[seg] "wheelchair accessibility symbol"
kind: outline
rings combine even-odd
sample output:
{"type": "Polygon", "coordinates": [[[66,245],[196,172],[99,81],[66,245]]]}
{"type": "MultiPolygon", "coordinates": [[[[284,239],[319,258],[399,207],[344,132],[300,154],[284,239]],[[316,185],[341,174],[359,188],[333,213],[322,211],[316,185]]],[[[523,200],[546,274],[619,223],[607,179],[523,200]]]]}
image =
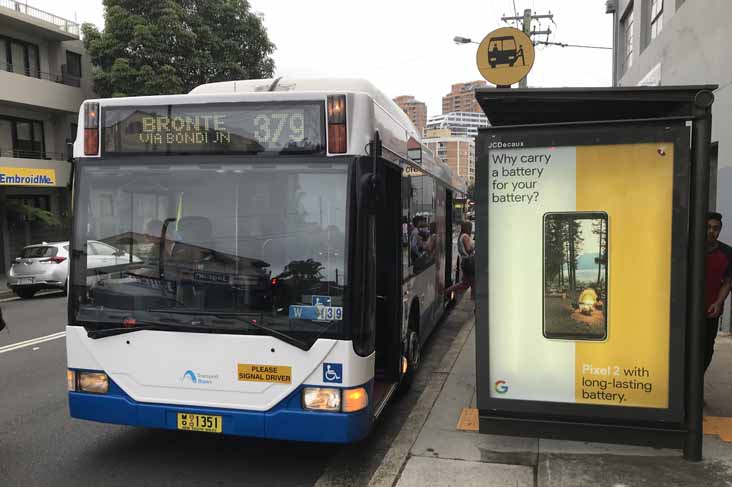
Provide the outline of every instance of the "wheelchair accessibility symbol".
{"type": "Polygon", "coordinates": [[[328,383],[342,383],[342,364],[330,363],[323,363],[323,382],[328,383]]]}

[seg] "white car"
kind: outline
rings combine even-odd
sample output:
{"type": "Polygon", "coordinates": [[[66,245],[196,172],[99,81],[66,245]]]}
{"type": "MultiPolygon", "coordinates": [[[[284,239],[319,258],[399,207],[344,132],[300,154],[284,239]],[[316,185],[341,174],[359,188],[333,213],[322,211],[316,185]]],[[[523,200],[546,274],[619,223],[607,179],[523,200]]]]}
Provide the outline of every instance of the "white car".
{"type": "MultiPolygon", "coordinates": [[[[44,289],[58,289],[66,292],[68,288],[69,262],[69,241],[26,246],[19,257],[15,259],[10,268],[7,285],[15,294],[24,299],[31,298],[38,291],[44,289]]],[[[128,253],[102,242],[92,240],[87,243],[87,269],[125,264],[131,261],[140,262],[139,258],[135,257],[131,259],[128,253]]]]}

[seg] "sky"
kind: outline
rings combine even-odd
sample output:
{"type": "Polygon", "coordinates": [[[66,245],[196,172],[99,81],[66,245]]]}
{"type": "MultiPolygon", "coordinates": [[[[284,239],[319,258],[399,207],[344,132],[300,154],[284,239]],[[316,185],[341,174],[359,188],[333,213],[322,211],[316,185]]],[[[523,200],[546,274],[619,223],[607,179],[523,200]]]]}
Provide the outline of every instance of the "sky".
{"type": "MultiPolygon", "coordinates": [[[[552,29],[550,36],[536,36],[534,40],[612,47],[612,15],[605,13],[605,0],[451,0],[447,2],[408,0],[374,0],[358,2],[351,0],[250,0],[251,9],[262,14],[270,39],[277,46],[273,56],[276,66],[276,76],[297,77],[356,77],[368,79],[388,96],[411,95],[427,104],[429,117],[441,113],[441,97],[449,93],[451,84],[483,79],[476,67],[477,44],[456,45],[452,40],[456,35],[480,42],[491,30],[508,25],[500,19],[530,7],[537,14],[553,13],[554,23],[547,20],[533,24],[534,30],[552,29]]],[[[537,46],[535,63],[528,77],[529,87],[594,86],[611,86],[611,51],[553,46],[537,46]]],[[[103,28],[102,0],[27,0],[31,5],[77,22],[91,22],[103,28]]]]}

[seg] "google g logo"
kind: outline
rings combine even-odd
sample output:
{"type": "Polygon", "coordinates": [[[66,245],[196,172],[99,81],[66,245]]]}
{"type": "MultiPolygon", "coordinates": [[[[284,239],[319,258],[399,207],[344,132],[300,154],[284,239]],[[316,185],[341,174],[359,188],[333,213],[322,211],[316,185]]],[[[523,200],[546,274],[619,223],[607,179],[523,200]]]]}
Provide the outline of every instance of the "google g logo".
{"type": "Polygon", "coordinates": [[[509,388],[505,380],[497,380],[494,384],[494,389],[496,393],[501,394],[505,394],[508,390],[509,388]]]}

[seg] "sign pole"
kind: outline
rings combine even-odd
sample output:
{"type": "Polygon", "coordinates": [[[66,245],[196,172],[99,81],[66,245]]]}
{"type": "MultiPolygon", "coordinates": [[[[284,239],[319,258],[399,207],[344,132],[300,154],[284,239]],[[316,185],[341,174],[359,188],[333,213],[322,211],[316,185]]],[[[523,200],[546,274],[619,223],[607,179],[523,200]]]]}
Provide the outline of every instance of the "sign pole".
{"type": "MultiPolygon", "coordinates": [[[[531,34],[532,9],[525,9],[523,19],[522,31],[530,38],[531,34]]],[[[527,74],[519,82],[519,88],[527,88],[527,74]]]]}

